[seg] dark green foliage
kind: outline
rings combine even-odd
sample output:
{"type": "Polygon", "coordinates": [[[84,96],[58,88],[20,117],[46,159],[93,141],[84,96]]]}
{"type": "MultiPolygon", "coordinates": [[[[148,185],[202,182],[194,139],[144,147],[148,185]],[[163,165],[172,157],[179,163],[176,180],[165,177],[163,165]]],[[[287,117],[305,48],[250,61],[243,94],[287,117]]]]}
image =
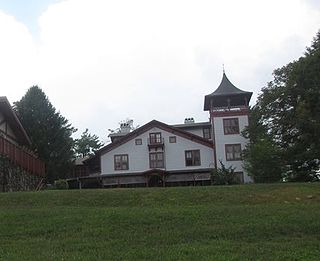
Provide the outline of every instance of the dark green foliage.
{"type": "Polygon", "coordinates": [[[57,190],[23,193],[0,193],[0,260],[18,261],[23,260],[41,261],[66,260],[200,260],[319,260],[320,252],[320,190],[319,183],[287,184],[256,184],[236,186],[181,187],[173,188],[86,190],[57,190]]]}
{"type": "Polygon", "coordinates": [[[249,175],[253,178],[254,182],[261,183],[278,182],[282,180],[281,155],[279,150],[270,140],[262,139],[250,144],[246,147],[243,153],[245,160],[244,166],[249,175]]]}
{"type": "Polygon", "coordinates": [[[82,157],[83,157],[94,154],[95,150],[96,151],[103,146],[103,142],[102,144],[99,140],[99,137],[96,135],[91,135],[88,131],[88,129],[86,129],[82,134],[80,138],[75,140],[75,152],[77,156],[82,157]]]}
{"type": "Polygon", "coordinates": [[[0,191],[6,191],[6,185],[7,187],[9,173],[10,163],[9,158],[7,156],[3,155],[0,154],[0,191]]]}
{"type": "Polygon", "coordinates": [[[249,138],[249,142],[243,152],[244,163],[244,167],[250,176],[253,178],[254,182],[263,183],[277,182],[282,180],[283,163],[281,160],[281,152],[280,148],[276,145],[268,131],[267,127],[263,124],[261,112],[259,108],[259,104],[258,104],[251,109],[249,119],[250,124],[242,133],[244,137],[249,138]]]}
{"type": "Polygon", "coordinates": [[[74,143],[71,136],[75,130],[68,122],[53,106],[43,91],[38,86],[32,86],[27,92],[20,101],[14,103],[14,108],[32,142],[31,149],[37,153],[41,159],[45,162],[46,166],[47,181],[52,183],[55,179],[64,178],[69,171],[72,165],[74,143]]]}
{"type": "Polygon", "coordinates": [[[213,169],[211,172],[211,180],[213,185],[228,185],[235,184],[235,173],[234,170],[236,169],[231,166],[228,168],[226,168],[222,161],[219,161],[221,165],[221,168],[213,169]]]}
{"type": "Polygon", "coordinates": [[[68,183],[67,181],[63,179],[58,179],[60,180],[55,180],[54,183],[54,188],[57,189],[62,190],[67,189],[69,188],[68,183]]]}
{"type": "Polygon", "coordinates": [[[268,83],[267,87],[263,88],[256,105],[252,108],[253,116],[250,122],[250,126],[246,134],[251,140],[250,144],[247,147],[244,156],[249,173],[254,177],[258,175],[257,174],[256,168],[260,168],[260,174],[257,176],[265,175],[270,175],[268,169],[272,168],[275,176],[271,177],[276,182],[281,167],[282,171],[282,176],[285,180],[294,181],[313,181],[318,179],[316,174],[320,163],[320,135],[319,135],[320,123],[320,31],[314,41],[303,57],[281,68],[274,71],[274,80],[268,83]]]}

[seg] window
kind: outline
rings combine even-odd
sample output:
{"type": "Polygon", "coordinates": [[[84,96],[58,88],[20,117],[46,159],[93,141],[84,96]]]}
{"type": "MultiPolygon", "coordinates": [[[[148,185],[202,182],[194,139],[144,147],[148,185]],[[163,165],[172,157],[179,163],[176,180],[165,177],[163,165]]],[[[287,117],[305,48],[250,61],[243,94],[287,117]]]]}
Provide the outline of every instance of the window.
{"type": "Polygon", "coordinates": [[[176,143],[176,136],[170,136],[169,139],[169,143],[176,143]]]}
{"type": "Polygon", "coordinates": [[[149,134],[150,140],[150,144],[158,144],[162,142],[161,134],[160,132],[158,133],[151,133],[149,134]]]}
{"type": "Polygon", "coordinates": [[[224,134],[226,135],[231,134],[239,134],[239,123],[238,118],[232,118],[228,119],[223,119],[224,134]]]}
{"type": "Polygon", "coordinates": [[[129,168],[128,154],[125,154],[121,155],[115,155],[114,158],[114,169],[117,170],[128,170],[129,168]]]}
{"type": "Polygon", "coordinates": [[[185,151],[185,158],[186,166],[199,166],[201,164],[200,157],[200,150],[187,150],[189,151],[185,151]]]}
{"type": "Polygon", "coordinates": [[[135,140],[135,145],[142,145],[142,139],[140,138],[136,139],[135,140]]]}
{"type": "Polygon", "coordinates": [[[204,127],[203,130],[203,137],[206,139],[211,139],[211,128],[209,127],[204,127]]]}
{"type": "Polygon", "coordinates": [[[226,145],[225,146],[226,160],[229,161],[234,161],[241,160],[241,144],[228,144],[226,145]]]}
{"type": "Polygon", "coordinates": [[[164,168],[164,156],[163,152],[157,152],[153,153],[150,153],[149,155],[149,159],[150,167],[151,169],[158,168],[164,168]]]}

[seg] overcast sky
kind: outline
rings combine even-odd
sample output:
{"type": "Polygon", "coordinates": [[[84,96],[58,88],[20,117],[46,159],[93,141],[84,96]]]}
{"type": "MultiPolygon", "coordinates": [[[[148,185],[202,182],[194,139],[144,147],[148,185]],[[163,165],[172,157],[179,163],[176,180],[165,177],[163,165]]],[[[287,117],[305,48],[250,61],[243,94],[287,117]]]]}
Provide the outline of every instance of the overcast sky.
{"type": "Polygon", "coordinates": [[[228,77],[234,85],[241,89],[255,92],[251,104],[253,104],[261,88],[272,79],[273,70],[299,58],[310,44],[320,27],[320,0],[260,0],[231,0],[209,1],[165,0],[158,1],[124,0],[111,1],[107,0],[0,0],[0,96],[7,96],[11,103],[20,100],[30,86],[37,85],[44,90],[54,106],[79,130],[79,134],[87,128],[103,140],[107,139],[108,129],[116,129],[120,121],[131,117],[136,125],[142,125],[154,119],[170,124],[183,123],[184,117],[194,117],[197,122],[208,120],[208,113],[203,111],[204,95],[214,92],[221,80],[223,63],[228,77]]]}

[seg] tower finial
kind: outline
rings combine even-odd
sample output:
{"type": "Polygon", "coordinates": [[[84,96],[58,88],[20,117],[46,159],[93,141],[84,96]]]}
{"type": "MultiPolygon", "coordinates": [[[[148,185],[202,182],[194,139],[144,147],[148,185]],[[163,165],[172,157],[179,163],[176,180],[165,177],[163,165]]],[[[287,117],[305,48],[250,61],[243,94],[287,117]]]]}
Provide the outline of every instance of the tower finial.
{"type": "Polygon", "coordinates": [[[225,73],[225,70],[224,63],[222,64],[223,68],[223,73],[225,73]]]}

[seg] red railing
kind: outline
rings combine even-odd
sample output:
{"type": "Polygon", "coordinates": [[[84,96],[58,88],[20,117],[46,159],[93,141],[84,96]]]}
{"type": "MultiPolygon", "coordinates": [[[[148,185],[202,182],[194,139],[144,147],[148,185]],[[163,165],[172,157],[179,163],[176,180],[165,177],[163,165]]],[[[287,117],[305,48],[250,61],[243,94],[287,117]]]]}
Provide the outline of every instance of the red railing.
{"type": "Polygon", "coordinates": [[[44,177],[45,175],[45,166],[43,162],[34,155],[33,154],[14,144],[2,137],[0,137],[0,154],[8,157],[10,161],[17,165],[21,166],[22,168],[35,175],[41,176],[44,177]]]}

